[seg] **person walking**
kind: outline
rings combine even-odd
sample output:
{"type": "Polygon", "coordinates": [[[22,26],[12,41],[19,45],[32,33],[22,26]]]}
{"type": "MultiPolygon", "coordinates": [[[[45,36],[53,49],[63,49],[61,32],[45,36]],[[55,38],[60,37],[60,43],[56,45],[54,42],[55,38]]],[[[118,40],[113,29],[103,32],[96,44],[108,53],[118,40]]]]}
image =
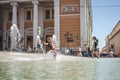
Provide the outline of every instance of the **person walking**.
{"type": "Polygon", "coordinates": [[[92,58],[94,58],[96,56],[98,59],[100,57],[99,52],[97,46],[98,48],[98,40],[94,35],[92,39],[93,40],[92,49],[92,58]]]}

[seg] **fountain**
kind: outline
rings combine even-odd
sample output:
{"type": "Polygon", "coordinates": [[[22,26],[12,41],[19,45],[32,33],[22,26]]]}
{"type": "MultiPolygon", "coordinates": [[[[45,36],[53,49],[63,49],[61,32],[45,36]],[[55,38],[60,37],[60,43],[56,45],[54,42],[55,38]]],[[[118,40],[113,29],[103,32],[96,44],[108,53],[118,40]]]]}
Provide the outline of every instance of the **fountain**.
{"type": "Polygon", "coordinates": [[[83,57],[85,58],[80,57],[70,56],[59,55],[55,58],[50,59],[42,57],[38,54],[15,54],[17,53],[9,54],[7,51],[7,54],[3,54],[6,52],[0,52],[0,80],[119,80],[120,78],[120,59],[118,58],[104,58],[96,59],[98,58],[91,59],[93,58],[89,58],[83,57]]]}
{"type": "MultiPolygon", "coordinates": [[[[8,54],[4,54],[5,52],[0,52],[0,80],[119,80],[120,78],[120,59],[118,58],[99,58],[101,59],[93,58],[95,59],[89,58],[84,57],[86,58],[72,56],[58,55],[54,59],[51,51],[43,55],[44,56],[37,54],[23,54],[19,53],[17,54],[15,53],[9,54],[9,52],[6,52],[8,54]]],[[[11,29],[11,36],[12,42],[13,42],[11,46],[12,46],[11,49],[16,49],[17,43],[20,39],[20,36],[18,39],[18,32],[20,32],[15,30],[19,30],[14,26],[12,26],[11,29]]],[[[55,42],[57,47],[57,49],[59,49],[58,45],[57,38],[54,34],[53,37],[53,42],[55,42]]],[[[41,38],[37,37],[38,40],[41,40],[39,39],[41,38]]],[[[57,55],[58,53],[60,51],[57,51],[57,55]]]]}
{"type": "Polygon", "coordinates": [[[11,34],[10,32],[11,40],[11,51],[17,51],[18,49],[19,47],[20,49],[20,44],[19,43],[21,39],[21,36],[18,28],[16,24],[13,24],[11,27],[11,34]]]}

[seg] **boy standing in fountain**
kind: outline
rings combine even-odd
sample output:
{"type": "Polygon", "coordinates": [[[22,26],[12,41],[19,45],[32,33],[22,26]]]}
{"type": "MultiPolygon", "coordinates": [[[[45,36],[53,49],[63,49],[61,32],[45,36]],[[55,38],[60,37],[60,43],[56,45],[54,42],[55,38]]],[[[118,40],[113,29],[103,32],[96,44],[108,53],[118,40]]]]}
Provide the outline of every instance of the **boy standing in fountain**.
{"type": "Polygon", "coordinates": [[[50,52],[53,53],[54,58],[56,55],[56,44],[52,39],[52,37],[48,37],[47,40],[48,43],[46,43],[44,42],[45,45],[47,45],[50,52]]]}

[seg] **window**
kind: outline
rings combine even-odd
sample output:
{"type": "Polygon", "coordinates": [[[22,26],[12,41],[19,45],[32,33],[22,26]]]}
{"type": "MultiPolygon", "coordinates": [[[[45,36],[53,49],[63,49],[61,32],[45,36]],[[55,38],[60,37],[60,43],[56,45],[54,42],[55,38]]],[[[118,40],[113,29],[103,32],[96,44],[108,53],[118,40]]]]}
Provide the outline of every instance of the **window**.
{"type": "Polygon", "coordinates": [[[51,10],[47,9],[45,11],[45,19],[50,19],[50,11],[51,10]]]}
{"type": "Polygon", "coordinates": [[[49,8],[45,9],[45,19],[54,19],[54,9],[52,8],[49,8]]]}
{"type": "MultiPolygon", "coordinates": [[[[8,21],[12,21],[12,11],[9,11],[8,14],[8,21]]],[[[17,20],[19,20],[19,13],[17,11],[17,20]]]]}
{"type": "Polygon", "coordinates": [[[30,10],[26,10],[26,20],[31,20],[32,18],[32,11],[30,10]]]}
{"type": "Polygon", "coordinates": [[[12,11],[9,11],[8,14],[8,21],[12,21],[12,11]]]}
{"type": "Polygon", "coordinates": [[[17,12],[17,19],[19,22],[19,12],[17,12]]]}
{"type": "Polygon", "coordinates": [[[54,9],[52,9],[52,19],[54,19],[54,9]]]}
{"type": "Polygon", "coordinates": [[[33,37],[31,36],[27,36],[27,41],[29,42],[33,42],[33,37]]]}

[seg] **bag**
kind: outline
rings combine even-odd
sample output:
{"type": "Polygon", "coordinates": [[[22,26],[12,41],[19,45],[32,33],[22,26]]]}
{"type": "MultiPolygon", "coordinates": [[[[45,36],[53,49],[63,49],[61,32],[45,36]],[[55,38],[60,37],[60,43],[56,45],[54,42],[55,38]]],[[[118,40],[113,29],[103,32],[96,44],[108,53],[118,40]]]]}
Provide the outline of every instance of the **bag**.
{"type": "Polygon", "coordinates": [[[96,45],[98,46],[99,41],[100,40],[96,39],[96,45]]]}

